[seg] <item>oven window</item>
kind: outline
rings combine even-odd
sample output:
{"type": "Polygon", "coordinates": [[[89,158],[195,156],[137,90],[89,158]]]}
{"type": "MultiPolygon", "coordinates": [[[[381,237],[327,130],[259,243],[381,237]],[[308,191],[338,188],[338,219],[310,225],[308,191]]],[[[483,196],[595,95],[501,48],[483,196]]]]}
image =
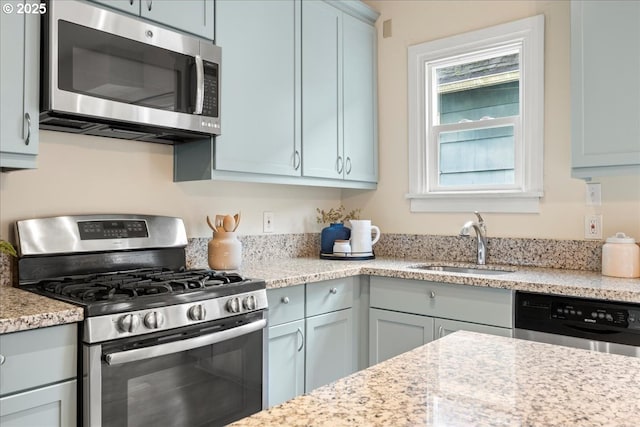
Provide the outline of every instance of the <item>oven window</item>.
{"type": "Polygon", "coordinates": [[[262,410],[263,359],[262,355],[263,331],[257,331],[250,334],[212,345],[169,355],[116,365],[102,364],[102,427],[183,426],[211,426],[224,425],[262,410]]]}
{"type": "Polygon", "coordinates": [[[59,89],[99,98],[158,109],[188,113],[193,111],[193,99],[191,80],[195,78],[195,63],[193,57],[181,54],[68,22],[59,20],[58,67],[58,85],[59,89]]]}

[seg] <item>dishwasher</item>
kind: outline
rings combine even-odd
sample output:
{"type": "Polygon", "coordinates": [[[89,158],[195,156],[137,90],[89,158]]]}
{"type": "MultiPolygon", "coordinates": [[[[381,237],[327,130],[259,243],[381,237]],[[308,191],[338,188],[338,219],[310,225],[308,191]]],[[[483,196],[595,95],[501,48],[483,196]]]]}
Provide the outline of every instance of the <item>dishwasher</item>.
{"type": "Polygon", "coordinates": [[[608,353],[640,357],[640,304],[546,294],[533,293],[517,291],[515,296],[514,331],[513,337],[517,338],[608,353]]]}

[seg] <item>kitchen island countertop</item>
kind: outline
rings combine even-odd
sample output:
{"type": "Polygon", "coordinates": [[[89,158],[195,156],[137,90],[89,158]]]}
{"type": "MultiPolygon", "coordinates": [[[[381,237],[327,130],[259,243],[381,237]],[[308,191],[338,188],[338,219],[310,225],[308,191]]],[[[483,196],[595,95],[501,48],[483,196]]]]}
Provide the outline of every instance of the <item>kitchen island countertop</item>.
{"type": "Polygon", "coordinates": [[[637,425],[640,406],[640,359],[502,337],[459,331],[369,368],[232,424],[236,427],[284,425],[289,426],[461,426],[465,425],[484,426],[628,426],[637,425]]]}

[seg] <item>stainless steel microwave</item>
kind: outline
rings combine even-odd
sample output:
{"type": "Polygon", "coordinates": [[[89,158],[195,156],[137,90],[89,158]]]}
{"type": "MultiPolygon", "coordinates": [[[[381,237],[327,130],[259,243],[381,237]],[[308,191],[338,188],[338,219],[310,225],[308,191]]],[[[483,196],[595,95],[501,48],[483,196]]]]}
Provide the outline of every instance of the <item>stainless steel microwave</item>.
{"type": "Polygon", "coordinates": [[[162,27],[85,2],[69,1],[49,1],[47,12],[43,19],[40,128],[46,129],[155,142],[172,143],[221,133],[220,102],[221,49],[212,42],[162,27]]]}

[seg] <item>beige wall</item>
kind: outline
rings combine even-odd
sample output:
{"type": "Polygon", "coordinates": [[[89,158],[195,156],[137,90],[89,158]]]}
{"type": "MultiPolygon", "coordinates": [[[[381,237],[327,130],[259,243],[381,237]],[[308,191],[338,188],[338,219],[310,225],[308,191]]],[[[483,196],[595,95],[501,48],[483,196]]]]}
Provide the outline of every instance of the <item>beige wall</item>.
{"type": "Polygon", "coordinates": [[[205,220],[207,214],[243,212],[239,232],[243,234],[262,234],[262,211],[272,211],[275,215],[275,233],[319,231],[321,227],[315,222],[315,208],[337,206],[340,202],[340,190],[291,186],[206,181],[202,182],[176,183],[172,181],[172,147],[167,145],[136,142],[47,131],[41,131],[38,169],[0,174],[0,237],[7,239],[9,227],[18,219],[57,215],[96,213],[138,213],[176,216],[184,218],[189,237],[203,237],[211,235],[205,220]]]}
{"type": "MultiPolygon", "coordinates": [[[[215,182],[172,183],[172,150],[169,146],[42,131],[38,170],[0,173],[0,236],[7,239],[9,227],[17,219],[54,215],[112,212],[161,214],[184,217],[190,238],[210,235],[203,217],[208,214],[242,211],[243,217],[240,231],[244,234],[262,233],[262,211],[274,211],[276,233],[318,231],[321,227],[315,223],[315,208],[337,206],[342,196],[347,207],[364,207],[363,216],[371,218],[385,232],[454,235],[471,214],[412,214],[404,196],[408,189],[407,163],[406,50],[409,45],[542,13],[546,15],[545,72],[545,192],[540,214],[516,215],[487,214],[489,236],[534,237],[581,239],[583,235],[583,216],[595,209],[585,206],[585,183],[570,177],[569,23],[569,3],[559,1],[366,1],[380,12],[379,31],[384,20],[392,19],[393,37],[379,39],[379,100],[380,180],[377,192],[254,184],[215,182]]],[[[640,239],[640,177],[602,178],[603,204],[598,210],[604,215],[605,236],[620,230],[640,239]]]]}
{"type": "Polygon", "coordinates": [[[532,237],[568,239],[583,239],[584,214],[594,212],[603,213],[605,237],[621,230],[640,240],[640,177],[614,177],[595,180],[602,183],[602,206],[595,209],[585,205],[585,182],[570,177],[570,12],[569,1],[406,1],[398,0],[386,1],[366,0],[368,4],[381,13],[377,25],[378,29],[380,181],[377,192],[345,191],[343,197],[346,207],[362,206],[366,215],[386,232],[451,235],[457,234],[463,222],[473,218],[472,214],[450,214],[410,213],[409,203],[404,196],[408,192],[407,113],[407,46],[539,14],[545,14],[545,144],[544,197],[541,202],[539,214],[486,214],[489,236],[532,237]],[[382,38],[382,22],[392,20],[392,38],[382,38]]]}

